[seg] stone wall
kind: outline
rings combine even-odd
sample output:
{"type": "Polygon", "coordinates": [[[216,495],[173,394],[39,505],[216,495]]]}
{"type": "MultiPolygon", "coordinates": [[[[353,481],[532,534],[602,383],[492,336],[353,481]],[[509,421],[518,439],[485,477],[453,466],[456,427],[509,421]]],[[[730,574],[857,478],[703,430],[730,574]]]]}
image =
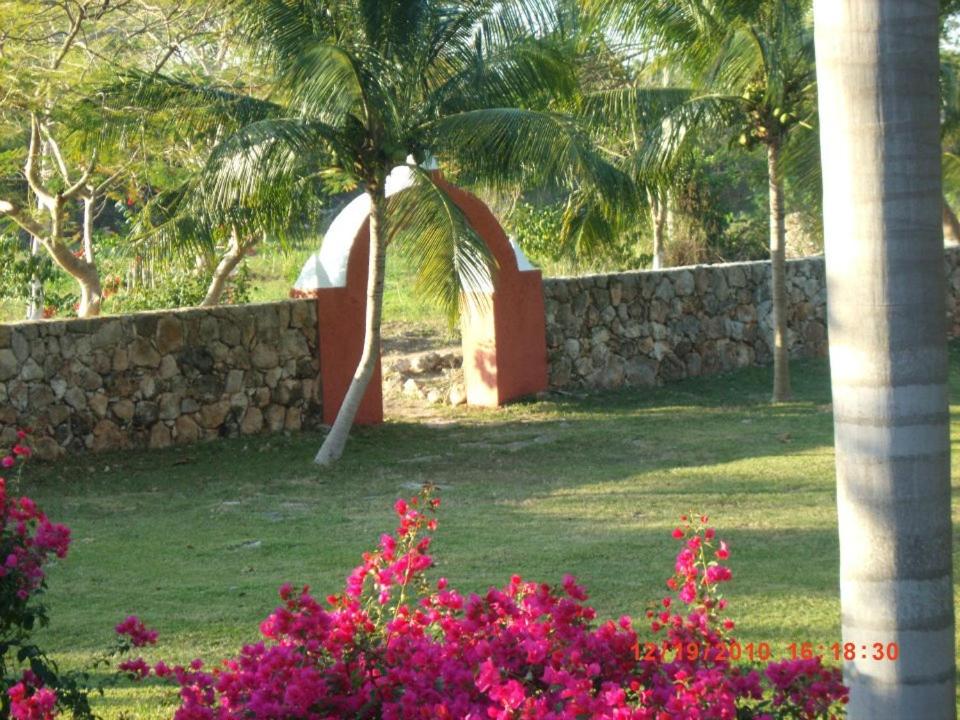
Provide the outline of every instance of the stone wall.
{"type": "Polygon", "coordinates": [[[130,447],[161,447],[232,435],[282,431],[317,426],[320,421],[316,309],[312,299],[267,304],[157,312],[82,320],[44,321],[0,325],[0,448],[10,445],[17,427],[31,427],[37,454],[50,458],[68,451],[120,449],[130,447]]]}
{"type": "MultiPolygon", "coordinates": [[[[316,306],[312,299],[268,304],[168,311],[91,319],[0,324],[0,448],[11,445],[18,427],[32,427],[37,454],[48,458],[75,451],[169,446],[234,435],[297,430],[320,425],[322,419],[318,369],[316,306]]],[[[550,385],[553,389],[643,386],[771,362],[769,263],[754,262],[544,280],[550,385]]],[[[822,257],[787,261],[790,348],[794,357],[824,355],[827,349],[825,276],[822,257]]],[[[960,248],[948,248],[946,254],[948,328],[952,337],[960,336],[960,248]]]]}
{"type": "MultiPolygon", "coordinates": [[[[551,388],[617,388],[624,385],[648,386],[689,377],[718,373],[773,361],[769,342],[772,337],[769,262],[764,261],[544,280],[550,384],[551,388]]],[[[787,261],[788,319],[790,349],[793,357],[821,356],[827,353],[825,268],[822,256],[787,261]]],[[[945,249],[948,328],[952,336],[960,336],[960,248],[945,249]]]]}

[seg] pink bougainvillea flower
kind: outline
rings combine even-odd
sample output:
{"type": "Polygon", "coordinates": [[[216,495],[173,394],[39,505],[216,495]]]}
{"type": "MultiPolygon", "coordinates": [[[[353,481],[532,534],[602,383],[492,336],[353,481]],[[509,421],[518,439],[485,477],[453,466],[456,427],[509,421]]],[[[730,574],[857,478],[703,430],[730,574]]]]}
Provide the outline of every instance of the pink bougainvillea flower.
{"type": "Polygon", "coordinates": [[[55,692],[48,688],[30,688],[26,681],[21,681],[9,688],[7,693],[11,700],[10,709],[10,717],[16,720],[53,720],[56,716],[56,706],[57,696],[55,692]]]}
{"type": "Polygon", "coordinates": [[[140,680],[149,676],[151,669],[143,658],[138,658],[126,660],[118,664],[118,670],[122,672],[128,673],[136,680],[140,680]]]}
{"type": "MultiPolygon", "coordinates": [[[[424,575],[433,564],[424,535],[434,529],[426,515],[436,509],[427,493],[418,502],[398,500],[399,528],[380,539],[379,549],[366,553],[346,581],[346,592],[328,596],[326,605],[287,585],[281,589],[282,604],[261,624],[262,638],[206,672],[200,659],[184,667],[155,664],[151,672],[177,682],[181,701],[173,720],[268,720],[279,717],[316,718],[377,717],[386,720],[463,719],[517,720],[642,720],[756,717],[760,707],[778,717],[821,718],[836,716],[847,695],[838,670],[813,663],[772,663],[760,670],[732,666],[725,652],[733,623],[721,614],[727,603],[718,595],[717,584],[730,578],[730,570],[709,559],[703,549],[707,529],[686,526],[679,536],[699,539],[681,544],[668,586],[675,592],[646,614],[653,637],[639,638],[630,616],[599,623],[582,587],[568,574],[559,585],[525,581],[519,574],[481,594],[460,594],[443,578],[431,584],[424,575]]],[[[140,678],[151,668],[134,659],[122,667],[140,678]]]]}
{"type": "Polygon", "coordinates": [[[728,581],[732,578],[732,574],[728,567],[717,565],[713,565],[708,567],[705,573],[705,582],[712,584],[728,581]]]}
{"type": "Polygon", "coordinates": [[[156,643],[158,635],[157,631],[148,629],[140,619],[135,615],[130,615],[115,627],[115,631],[118,635],[129,637],[131,644],[135,647],[142,647],[148,645],[152,645],[156,643]]]}

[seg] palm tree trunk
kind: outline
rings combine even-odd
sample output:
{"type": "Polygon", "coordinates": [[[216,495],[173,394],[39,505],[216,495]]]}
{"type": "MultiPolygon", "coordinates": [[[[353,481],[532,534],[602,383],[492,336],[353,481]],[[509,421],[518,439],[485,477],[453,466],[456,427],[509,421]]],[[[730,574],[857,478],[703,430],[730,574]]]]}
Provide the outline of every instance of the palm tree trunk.
{"type": "Polygon", "coordinates": [[[791,387],[789,369],[789,350],[787,324],[788,302],[786,291],[785,246],[785,228],[782,179],[779,166],[780,158],[780,147],[776,142],[768,144],[769,215],[770,231],[771,286],[773,344],[774,378],[772,401],[776,403],[788,401],[791,396],[791,387]]]}
{"type": "Polygon", "coordinates": [[[241,242],[237,227],[231,227],[231,232],[228,250],[222,258],[215,269],[207,293],[199,306],[204,307],[214,306],[219,304],[230,276],[240,263],[249,248],[241,242]]]}
{"type": "Polygon", "coordinates": [[[651,210],[653,247],[652,252],[652,268],[657,271],[665,266],[664,259],[664,233],[667,216],[667,198],[659,192],[650,192],[648,196],[651,210]]]}
{"type": "Polygon", "coordinates": [[[952,719],[956,718],[949,421],[944,277],[941,221],[942,205],[938,103],[938,3],[934,0],[861,0],[857,3],[815,0],[816,46],[822,145],[830,354],[835,430],[843,643],[851,643],[853,659],[845,662],[845,680],[852,693],[846,716],[851,720],[952,719]],[[900,652],[897,661],[871,659],[877,643],[890,648],[896,642],[900,652]]]}
{"type": "Polygon", "coordinates": [[[353,422],[376,368],[380,353],[382,312],[385,274],[386,246],[385,209],[386,204],[384,183],[380,182],[367,189],[371,204],[369,223],[369,254],[365,332],[363,348],[359,364],[333,425],[315,459],[315,463],[326,468],[341,457],[353,422]]]}
{"type": "Polygon", "coordinates": [[[944,195],[942,207],[942,225],[945,244],[951,246],[956,246],[960,245],[960,222],[944,195]]]}

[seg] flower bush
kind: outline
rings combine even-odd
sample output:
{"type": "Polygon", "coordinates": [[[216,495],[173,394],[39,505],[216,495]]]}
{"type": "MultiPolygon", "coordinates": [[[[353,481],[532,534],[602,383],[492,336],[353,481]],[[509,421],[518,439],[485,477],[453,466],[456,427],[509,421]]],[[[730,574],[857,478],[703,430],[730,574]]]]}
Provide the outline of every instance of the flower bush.
{"type": "Polygon", "coordinates": [[[55,665],[31,639],[33,630],[48,623],[47,609],[41,600],[46,587],[45,566],[55,559],[66,557],[70,543],[70,530],[64,525],[51,522],[31,498],[16,495],[23,463],[32,456],[25,430],[17,432],[17,441],[7,453],[0,452],[0,468],[13,472],[10,482],[0,476],[0,681],[5,692],[0,693],[0,715],[21,720],[42,720],[53,717],[56,707],[70,710],[76,718],[92,718],[84,675],[73,673],[60,673],[55,665]]]}
{"type": "MultiPolygon", "coordinates": [[[[615,720],[837,718],[848,695],[838,670],[824,667],[819,658],[770,663],[762,669],[734,665],[730,652],[732,627],[720,589],[731,577],[728,545],[717,540],[706,518],[686,519],[673,533],[681,545],[668,586],[671,592],[647,616],[650,633],[642,643],[630,617],[599,623],[583,589],[570,575],[557,587],[512,576],[507,586],[464,597],[441,578],[429,586],[424,573],[433,565],[429,552],[439,500],[428,492],[394,507],[400,523],[393,534],[386,534],[348,577],[344,592],[319,600],[308,589],[284,585],[280,590],[281,605],[260,625],[262,639],[209,671],[200,659],[185,667],[131,660],[125,668],[136,679],[152,673],[173,680],[180,688],[181,703],[174,720],[381,718],[385,720],[442,719],[518,719],[569,720],[591,718],[615,720]]],[[[117,629],[150,642],[155,638],[134,617],[117,629]]]]}
{"type": "MultiPolygon", "coordinates": [[[[734,664],[731,654],[733,624],[720,588],[731,579],[728,545],[717,539],[706,518],[684,517],[673,533],[680,545],[666,596],[649,612],[642,642],[631,618],[599,622],[584,589],[569,575],[557,587],[513,576],[507,585],[480,595],[462,595],[441,578],[429,585],[425,574],[433,565],[430,548],[439,502],[428,487],[418,497],[395,503],[398,525],[349,575],[343,592],[318,601],[306,587],[281,586],[279,607],[260,625],[261,639],[209,671],[199,658],[186,666],[153,665],[138,657],[118,663],[119,674],[138,681],[151,675],[177,684],[181,699],[174,720],[377,719],[549,720],[786,719],[836,718],[848,696],[838,670],[824,667],[819,658],[769,663],[762,669],[734,664]]],[[[69,528],[50,522],[30,498],[16,496],[0,478],[0,670],[4,684],[0,716],[23,720],[51,720],[67,710],[76,718],[92,718],[85,675],[63,675],[28,638],[35,627],[48,621],[40,599],[45,587],[45,564],[68,553],[69,528]]],[[[117,640],[111,656],[157,643],[157,634],[134,615],[116,625],[117,640]]],[[[23,432],[9,454],[0,454],[0,467],[18,471],[31,453],[23,432]]]]}

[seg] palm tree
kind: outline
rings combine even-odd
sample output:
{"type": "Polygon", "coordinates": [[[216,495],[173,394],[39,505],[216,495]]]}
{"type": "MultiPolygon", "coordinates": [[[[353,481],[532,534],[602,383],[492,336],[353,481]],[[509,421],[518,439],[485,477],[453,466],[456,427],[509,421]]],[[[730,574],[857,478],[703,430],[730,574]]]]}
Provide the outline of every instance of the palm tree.
{"type": "Polygon", "coordinates": [[[638,201],[645,205],[650,215],[652,247],[652,270],[666,268],[665,251],[672,223],[672,197],[680,184],[690,159],[686,153],[679,149],[656,164],[649,162],[650,140],[662,133],[669,134],[669,115],[692,96],[689,90],[670,87],[670,74],[655,66],[636,72],[616,87],[599,89],[585,94],[579,111],[604,139],[604,146],[623,170],[630,176],[640,197],[638,201]],[[614,140],[619,140],[615,149],[611,148],[614,140]]]}
{"type": "Polygon", "coordinates": [[[831,370],[835,427],[843,641],[852,645],[844,676],[851,689],[850,720],[900,718],[956,718],[949,419],[943,257],[941,234],[941,151],[938,116],[937,0],[862,0],[856,3],[816,0],[815,8],[822,147],[831,370]],[[899,644],[897,662],[871,660],[877,644],[899,644]]]}
{"type": "Polygon", "coordinates": [[[791,397],[785,272],[784,176],[792,132],[798,127],[809,127],[814,109],[814,71],[812,38],[808,20],[808,2],[788,2],[784,0],[654,0],[645,3],[632,0],[584,0],[605,24],[613,25],[621,34],[639,40],[649,52],[674,62],[693,83],[692,97],[667,114],[651,136],[646,160],[648,171],[670,174],[672,161],[708,134],[730,133],[744,149],[764,148],[768,164],[774,379],[773,402],[783,402],[791,397]]]}
{"type": "Polygon", "coordinates": [[[387,244],[397,241],[421,262],[421,286],[430,289],[453,312],[465,286],[480,286],[493,268],[488,251],[422,163],[436,157],[445,171],[498,191],[523,186],[587,187],[629,212],[629,180],[600,157],[574,119],[558,112],[524,110],[530,100],[573,92],[573,73],[560,52],[536,34],[553,23],[550,4],[542,0],[378,0],[316,0],[312,2],[257,0],[238,6],[237,26],[259,50],[260,59],[275,69],[279,82],[275,97],[278,114],[247,125],[225,139],[214,152],[207,169],[210,203],[223,207],[239,204],[274,184],[307,173],[346,186],[360,187],[369,199],[370,242],[365,339],[360,362],[335,422],[315,460],[324,467],[339,458],[378,358],[387,244]],[[387,202],[385,182],[393,167],[407,163],[415,178],[415,186],[387,202]]]}

